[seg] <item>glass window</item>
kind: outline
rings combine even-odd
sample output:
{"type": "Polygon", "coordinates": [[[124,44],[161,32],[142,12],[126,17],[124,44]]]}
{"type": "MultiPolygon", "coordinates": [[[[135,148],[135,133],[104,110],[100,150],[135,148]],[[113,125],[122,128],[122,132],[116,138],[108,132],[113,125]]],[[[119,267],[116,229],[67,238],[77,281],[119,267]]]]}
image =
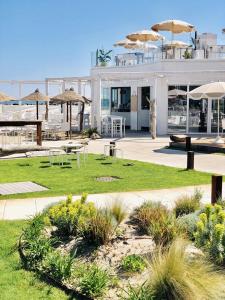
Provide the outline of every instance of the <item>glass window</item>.
{"type": "Polygon", "coordinates": [[[185,133],[186,131],[187,117],[187,97],[185,93],[187,92],[187,86],[169,86],[168,89],[168,132],[171,133],[185,133]]]}
{"type": "Polygon", "coordinates": [[[130,112],[131,96],[131,88],[129,87],[115,87],[111,88],[111,111],[114,112],[130,112]]]}
{"type": "Polygon", "coordinates": [[[142,87],[141,90],[141,109],[144,110],[149,110],[149,103],[147,99],[150,99],[150,87],[148,86],[144,87],[142,87]]]}
{"type": "Polygon", "coordinates": [[[110,108],[110,89],[108,88],[102,88],[102,93],[101,108],[103,110],[109,110],[110,108]]]}
{"type": "MultiPolygon", "coordinates": [[[[208,101],[205,99],[198,100],[194,100],[190,98],[189,101],[189,132],[193,133],[196,132],[207,132],[207,119],[208,105],[208,101]]],[[[199,86],[189,86],[189,91],[191,91],[199,86]]]]}

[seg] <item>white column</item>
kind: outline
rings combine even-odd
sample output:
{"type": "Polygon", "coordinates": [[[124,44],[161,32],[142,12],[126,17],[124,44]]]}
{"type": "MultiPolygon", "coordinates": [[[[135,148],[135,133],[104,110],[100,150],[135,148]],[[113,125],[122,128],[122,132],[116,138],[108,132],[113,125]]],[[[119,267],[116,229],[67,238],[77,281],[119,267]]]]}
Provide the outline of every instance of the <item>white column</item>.
{"type": "Polygon", "coordinates": [[[163,75],[159,75],[155,78],[155,82],[154,86],[155,92],[156,110],[156,121],[157,135],[163,135],[167,134],[168,122],[168,91],[167,80],[163,75]]]}
{"type": "Polygon", "coordinates": [[[91,126],[93,127],[97,127],[99,132],[101,132],[101,79],[99,78],[92,78],[91,81],[91,97],[92,101],[91,108],[91,126]]]}

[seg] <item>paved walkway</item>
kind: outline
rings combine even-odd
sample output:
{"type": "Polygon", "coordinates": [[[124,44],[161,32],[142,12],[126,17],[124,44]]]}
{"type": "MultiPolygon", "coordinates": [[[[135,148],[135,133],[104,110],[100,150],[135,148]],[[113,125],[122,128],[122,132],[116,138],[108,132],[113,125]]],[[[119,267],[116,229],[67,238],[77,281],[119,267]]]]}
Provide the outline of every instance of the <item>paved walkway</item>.
{"type": "MultiPolygon", "coordinates": [[[[165,149],[169,144],[169,137],[161,137],[153,140],[148,137],[126,137],[128,138],[117,139],[117,146],[123,150],[125,158],[147,162],[150,162],[163,165],[182,168],[186,168],[186,152],[177,150],[165,149]]],[[[225,155],[211,154],[195,153],[195,169],[199,171],[214,173],[225,175],[225,155]]],[[[104,145],[109,143],[111,139],[102,139],[100,140],[90,141],[89,146],[89,152],[94,153],[104,153],[104,145]]]]}
{"type": "MultiPolygon", "coordinates": [[[[121,201],[127,211],[131,211],[138,206],[140,206],[144,201],[149,200],[156,201],[160,201],[169,208],[173,207],[174,203],[179,196],[185,194],[190,195],[194,193],[195,187],[191,186],[192,187],[185,187],[170,189],[166,189],[146,191],[127,192],[119,193],[93,194],[88,195],[88,201],[92,201],[99,207],[103,207],[117,200],[121,201]]],[[[65,199],[65,195],[61,197],[35,198],[31,199],[5,200],[0,200],[0,220],[7,220],[26,219],[40,212],[47,207],[52,204],[65,199]]],[[[202,202],[206,203],[210,202],[210,185],[203,185],[199,187],[203,193],[203,197],[202,202]]],[[[74,200],[80,198],[80,196],[74,196],[73,198],[74,200]]],[[[225,193],[225,182],[223,185],[223,193],[225,193]]]]}

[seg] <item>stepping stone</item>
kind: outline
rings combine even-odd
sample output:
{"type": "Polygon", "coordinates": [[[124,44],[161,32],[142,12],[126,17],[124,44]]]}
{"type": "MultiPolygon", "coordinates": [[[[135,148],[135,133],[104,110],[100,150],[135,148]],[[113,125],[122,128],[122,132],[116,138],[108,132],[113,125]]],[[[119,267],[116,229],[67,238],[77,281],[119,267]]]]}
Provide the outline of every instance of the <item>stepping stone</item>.
{"type": "Polygon", "coordinates": [[[22,193],[28,193],[32,192],[45,191],[49,189],[47,188],[30,181],[26,181],[28,182],[24,182],[6,183],[0,184],[0,195],[6,195],[22,193]]]}

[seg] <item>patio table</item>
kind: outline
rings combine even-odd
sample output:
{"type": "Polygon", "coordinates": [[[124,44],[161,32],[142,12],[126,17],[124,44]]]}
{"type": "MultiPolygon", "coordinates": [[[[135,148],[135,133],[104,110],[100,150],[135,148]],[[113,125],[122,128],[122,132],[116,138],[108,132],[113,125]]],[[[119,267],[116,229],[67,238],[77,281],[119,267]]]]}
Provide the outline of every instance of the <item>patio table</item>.
{"type": "Polygon", "coordinates": [[[0,127],[23,127],[27,125],[36,125],[37,127],[37,145],[42,146],[42,121],[36,120],[33,121],[29,120],[23,120],[21,121],[0,121],[0,127]]]}

